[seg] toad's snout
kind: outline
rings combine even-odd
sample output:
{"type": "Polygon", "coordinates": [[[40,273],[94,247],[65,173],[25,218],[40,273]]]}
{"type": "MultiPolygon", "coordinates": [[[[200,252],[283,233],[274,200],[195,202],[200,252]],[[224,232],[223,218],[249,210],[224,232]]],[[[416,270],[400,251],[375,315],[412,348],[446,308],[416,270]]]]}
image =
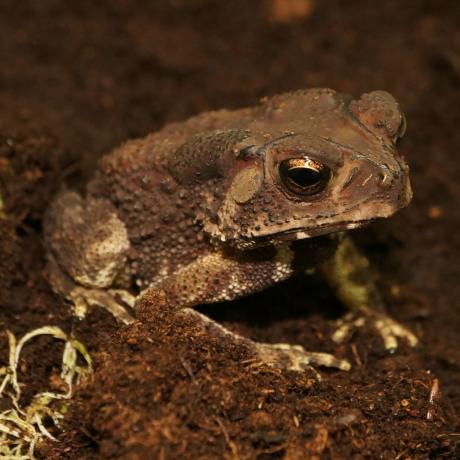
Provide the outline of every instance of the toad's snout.
{"type": "Polygon", "coordinates": [[[385,192],[392,197],[398,208],[406,207],[410,202],[413,195],[408,173],[408,169],[406,165],[395,168],[391,169],[385,167],[381,169],[380,173],[378,175],[378,186],[385,192]]]}

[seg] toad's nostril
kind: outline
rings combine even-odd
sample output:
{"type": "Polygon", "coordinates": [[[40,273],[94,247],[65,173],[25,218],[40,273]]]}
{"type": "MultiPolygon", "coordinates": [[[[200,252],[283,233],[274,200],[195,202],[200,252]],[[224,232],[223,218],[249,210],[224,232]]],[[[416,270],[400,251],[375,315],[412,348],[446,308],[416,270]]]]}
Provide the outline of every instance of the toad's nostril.
{"type": "Polygon", "coordinates": [[[388,172],[380,172],[378,175],[378,177],[379,185],[385,188],[386,188],[390,187],[393,183],[395,178],[393,175],[388,172]]]}

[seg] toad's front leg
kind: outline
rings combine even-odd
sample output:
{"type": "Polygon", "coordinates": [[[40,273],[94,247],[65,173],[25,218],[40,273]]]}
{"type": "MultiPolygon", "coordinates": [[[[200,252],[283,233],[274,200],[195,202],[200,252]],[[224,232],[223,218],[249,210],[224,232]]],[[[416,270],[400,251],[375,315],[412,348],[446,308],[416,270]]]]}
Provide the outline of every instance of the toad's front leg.
{"type": "Polygon", "coordinates": [[[418,339],[411,331],[388,316],[385,311],[385,306],[380,292],[376,283],[376,277],[370,266],[368,259],[360,253],[349,237],[344,237],[338,247],[334,257],[322,264],[321,271],[335,290],[337,296],[351,311],[339,322],[338,327],[333,336],[333,340],[339,343],[345,340],[352,330],[370,323],[378,331],[382,338],[386,349],[393,352],[398,346],[398,339],[404,340],[411,346],[417,345],[418,339]]]}
{"type": "Polygon", "coordinates": [[[301,371],[316,365],[337,368],[344,370],[350,369],[350,364],[327,353],[308,352],[302,346],[282,343],[270,344],[256,342],[233,333],[204,315],[191,308],[195,305],[230,300],[259,291],[273,284],[289,277],[292,273],[293,254],[287,245],[279,245],[268,250],[273,250],[272,258],[267,250],[253,253],[244,257],[227,255],[222,252],[215,252],[199,258],[167,278],[155,283],[140,295],[137,304],[148,304],[149,299],[160,298],[152,293],[164,291],[168,308],[175,308],[178,315],[187,315],[195,321],[200,321],[209,333],[241,343],[250,348],[258,359],[271,366],[290,370],[301,371]]]}

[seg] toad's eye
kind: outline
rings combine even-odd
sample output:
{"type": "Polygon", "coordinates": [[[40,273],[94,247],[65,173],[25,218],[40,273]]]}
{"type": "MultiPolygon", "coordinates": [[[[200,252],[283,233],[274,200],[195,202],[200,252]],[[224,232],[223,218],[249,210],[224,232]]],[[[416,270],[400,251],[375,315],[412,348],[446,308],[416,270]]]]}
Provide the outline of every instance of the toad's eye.
{"type": "Polygon", "coordinates": [[[303,196],[311,196],[319,193],[323,191],[329,183],[331,176],[331,171],[328,167],[313,160],[307,157],[287,159],[281,162],[279,168],[279,172],[282,182],[290,192],[303,196]]]}

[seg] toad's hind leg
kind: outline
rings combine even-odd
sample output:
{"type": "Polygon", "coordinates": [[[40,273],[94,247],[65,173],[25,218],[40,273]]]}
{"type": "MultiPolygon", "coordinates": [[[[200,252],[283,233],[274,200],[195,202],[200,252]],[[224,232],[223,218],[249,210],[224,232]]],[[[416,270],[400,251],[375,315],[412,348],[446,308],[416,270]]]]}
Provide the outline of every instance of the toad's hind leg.
{"type": "Polygon", "coordinates": [[[289,370],[300,371],[311,368],[315,365],[338,368],[347,371],[350,367],[348,362],[328,354],[306,351],[302,346],[282,343],[259,343],[233,333],[206,316],[191,308],[196,305],[234,299],[263,289],[290,276],[292,272],[292,265],[293,254],[287,245],[278,245],[274,250],[276,254],[267,254],[267,250],[240,258],[233,258],[219,251],[200,258],[184,267],[176,273],[154,284],[139,296],[137,305],[149,308],[158,308],[153,299],[158,299],[162,291],[165,295],[167,308],[175,309],[177,315],[183,315],[200,324],[212,335],[243,344],[251,350],[257,360],[270,366],[289,370]]]}
{"type": "Polygon", "coordinates": [[[108,200],[92,198],[84,199],[76,192],[66,191],[58,196],[49,209],[44,221],[44,234],[48,255],[47,274],[54,291],[68,299],[73,305],[76,316],[84,316],[88,306],[102,306],[123,322],[131,322],[132,318],[125,308],[134,305],[134,297],[126,290],[113,290],[125,269],[129,244],[127,231],[122,221],[118,217],[114,207],[108,200]]]}
{"type": "Polygon", "coordinates": [[[206,316],[191,308],[184,308],[179,311],[178,314],[186,317],[190,320],[201,323],[202,327],[206,328],[207,333],[213,336],[224,337],[235,343],[239,343],[249,348],[253,353],[256,360],[271,367],[299,372],[307,370],[312,370],[316,377],[320,379],[320,375],[315,371],[315,366],[321,366],[335,368],[348,371],[352,366],[345,360],[339,359],[328,353],[316,352],[311,352],[306,350],[300,345],[294,345],[286,343],[263,343],[257,342],[234,333],[206,316]]]}
{"type": "Polygon", "coordinates": [[[360,253],[350,238],[346,236],[341,242],[334,256],[322,265],[321,270],[331,285],[335,289],[337,296],[351,311],[338,322],[338,327],[332,338],[337,342],[343,342],[352,330],[370,323],[379,332],[387,349],[391,351],[398,347],[398,339],[404,340],[411,346],[415,346],[418,342],[417,337],[408,329],[394,320],[386,314],[383,299],[376,283],[376,277],[367,258],[360,253]]]}

